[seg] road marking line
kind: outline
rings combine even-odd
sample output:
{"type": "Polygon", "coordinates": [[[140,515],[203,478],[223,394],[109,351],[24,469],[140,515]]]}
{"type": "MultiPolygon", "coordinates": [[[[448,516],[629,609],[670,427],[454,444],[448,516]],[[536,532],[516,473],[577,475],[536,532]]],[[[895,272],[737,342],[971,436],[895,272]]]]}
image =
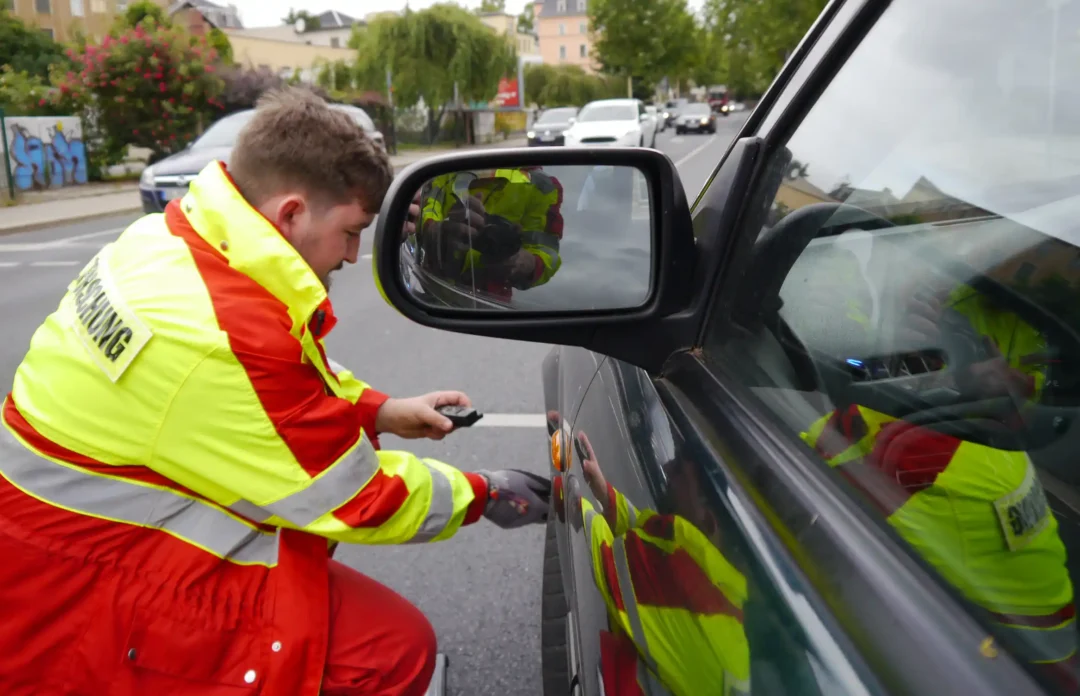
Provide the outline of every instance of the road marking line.
{"type": "Polygon", "coordinates": [[[32,266],[55,267],[66,266],[73,266],[81,262],[74,260],[72,261],[37,261],[29,263],[32,266]]]}
{"type": "Polygon", "coordinates": [[[124,228],[113,229],[42,242],[36,243],[18,243],[0,244],[0,253],[11,252],[28,252],[50,250],[72,246],[75,246],[73,242],[100,237],[108,235],[116,235],[122,232],[124,228]]]}
{"type": "Polygon", "coordinates": [[[19,266],[21,262],[0,262],[0,267],[14,267],[19,266]]]}
{"type": "Polygon", "coordinates": [[[370,254],[364,254],[360,257],[365,260],[369,260],[371,259],[373,255],[369,253],[370,254]]]}
{"type": "Polygon", "coordinates": [[[680,167],[705,149],[716,139],[717,135],[712,135],[703,144],[696,148],[674,164],[676,167],[680,167]]]}
{"type": "Polygon", "coordinates": [[[545,414],[521,414],[499,413],[486,413],[480,420],[475,423],[473,427],[546,427],[547,421],[545,414]]]}

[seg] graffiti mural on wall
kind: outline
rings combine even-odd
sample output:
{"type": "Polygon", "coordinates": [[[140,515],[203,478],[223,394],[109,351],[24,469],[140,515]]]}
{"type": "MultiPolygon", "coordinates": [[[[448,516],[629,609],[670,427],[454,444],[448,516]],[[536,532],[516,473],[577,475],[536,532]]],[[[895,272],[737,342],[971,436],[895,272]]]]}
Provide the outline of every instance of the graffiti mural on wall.
{"type": "Polygon", "coordinates": [[[10,117],[5,120],[8,139],[7,148],[12,166],[12,174],[16,189],[20,191],[40,190],[82,184],[87,182],[86,150],[82,137],[81,121],[76,117],[10,117]]]}

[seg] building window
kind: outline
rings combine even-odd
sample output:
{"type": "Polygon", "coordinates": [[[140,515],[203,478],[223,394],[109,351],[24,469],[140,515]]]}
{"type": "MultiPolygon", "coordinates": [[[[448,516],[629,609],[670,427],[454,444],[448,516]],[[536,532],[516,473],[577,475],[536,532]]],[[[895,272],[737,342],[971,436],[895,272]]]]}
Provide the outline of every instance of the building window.
{"type": "Polygon", "coordinates": [[[70,0],[70,12],[72,17],[81,17],[85,16],[84,5],[83,0],[70,0]]]}
{"type": "Polygon", "coordinates": [[[565,60],[566,58],[566,47],[564,46],[560,46],[559,49],[559,54],[560,60],[565,60]]]}
{"type": "Polygon", "coordinates": [[[51,5],[50,0],[35,0],[35,9],[37,13],[42,14],[51,14],[51,5]]]}
{"type": "Polygon", "coordinates": [[[579,25],[579,33],[584,34],[588,33],[587,32],[587,23],[582,21],[579,25]]]}
{"type": "Polygon", "coordinates": [[[565,35],[565,25],[560,23],[559,28],[559,35],[565,35]]]}
{"type": "Polygon", "coordinates": [[[117,0],[116,7],[116,11],[119,13],[126,12],[128,4],[127,0],[117,0]]]}
{"type": "Polygon", "coordinates": [[[567,8],[567,4],[566,0],[558,0],[557,5],[557,12],[565,12],[567,8]]]}
{"type": "Polygon", "coordinates": [[[50,39],[55,39],[54,33],[53,29],[46,28],[41,30],[45,33],[50,39]]]}
{"type": "Polygon", "coordinates": [[[577,0],[577,10],[580,12],[585,12],[587,5],[587,0],[577,0]]]}
{"type": "Polygon", "coordinates": [[[340,38],[338,37],[331,37],[330,42],[331,47],[338,48],[340,47],[340,38]]]}
{"type": "Polygon", "coordinates": [[[585,58],[587,55],[587,48],[585,44],[581,44],[579,47],[579,54],[581,58],[585,58]]]}

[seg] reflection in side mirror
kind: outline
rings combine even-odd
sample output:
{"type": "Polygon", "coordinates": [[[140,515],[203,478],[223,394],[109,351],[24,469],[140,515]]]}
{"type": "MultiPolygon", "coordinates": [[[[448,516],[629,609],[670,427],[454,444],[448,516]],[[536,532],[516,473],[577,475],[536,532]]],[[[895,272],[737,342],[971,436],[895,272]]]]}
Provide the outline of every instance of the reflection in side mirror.
{"type": "Polygon", "coordinates": [[[429,308],[560,312],[637,309],[645,304],[653,291],[654,229],[650,188],[643,172],[631,166],[574,165],[451,171],[423,182],[413,199],[421,213],[406,228],[397,265],[402,285],[416,302],[429,308]]]}

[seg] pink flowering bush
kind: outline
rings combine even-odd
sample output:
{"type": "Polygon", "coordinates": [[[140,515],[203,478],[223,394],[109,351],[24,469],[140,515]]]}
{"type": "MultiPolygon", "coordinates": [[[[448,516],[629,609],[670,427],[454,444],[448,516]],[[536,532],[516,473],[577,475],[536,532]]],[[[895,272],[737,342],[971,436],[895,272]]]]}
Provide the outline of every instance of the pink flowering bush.
{"type": "Polygon", "coordinates": [[[76,69],[60,74],[53,74],[52,101],[69,113],[83,112],[92,123],[100,146],[108,150],[122,152],[128,145],[151,149],[153,161],[180,150],[221,112],[223,83],[215,69],[216,53],[203,38],[194,39],[176,29],[158,27],[152,20],[105,37],[99,45],[89,44],[78,50],[68,50],[76,69]]]}

